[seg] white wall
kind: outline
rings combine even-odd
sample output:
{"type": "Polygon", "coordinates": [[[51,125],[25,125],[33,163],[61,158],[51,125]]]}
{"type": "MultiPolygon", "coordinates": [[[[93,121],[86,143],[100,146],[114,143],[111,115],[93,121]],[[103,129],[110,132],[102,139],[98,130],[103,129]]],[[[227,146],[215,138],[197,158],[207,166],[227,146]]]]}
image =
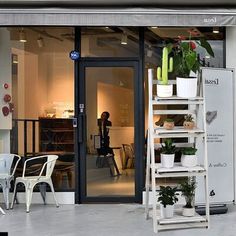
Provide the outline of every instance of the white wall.
{"type": "MultiPolygon", "coordinates": [[[[235,58],[236,50],[236,27],[226,27],[226,68],[233,68],[235,71],[236,74],[236,56],[235,58]]],[[[234,98],[236,98],[236,87],[235,76],[234,81],[234,98]]],[[[236,147],[236,140],[235,136],[236,132],[235,125],[234,126],[234,147],[236,147]]],[[[236,102],[234,105],[234,120],[235,120],[236,102]]],[[[234,148],[234,161],[235,163],[236,152],[236,148],[234,148]]],[[[234,186],[234,198],[235,200],[236,192],[236,186],[234,186]]],[[[235,178],[235,185],[236,183],[236,176],[233,177],[235,178]]],[[[236,168],[236,166],[235,165],[234,169],[236,168]]],[[[234,176],[235,174],[235,170],[234,172],[234,176]]]]}
{"type": "Polygon", "coordinates": [[[8,30],[4,28],[3,27],[0,31],[0,66],[1,70],[0,77],[0,152],[9,152],[10,150],[10,130],[12,127],[12,115],[4,116],[2,112],[2,107],[6,105],[7,105],[3,100],[4,95],[7,94],[11,94],[11,57],[10,38],[10,34],[8,30]],[[9,88],[7,90],[3,88],[3,83],[7,83],[9,84],[9,88]]]}

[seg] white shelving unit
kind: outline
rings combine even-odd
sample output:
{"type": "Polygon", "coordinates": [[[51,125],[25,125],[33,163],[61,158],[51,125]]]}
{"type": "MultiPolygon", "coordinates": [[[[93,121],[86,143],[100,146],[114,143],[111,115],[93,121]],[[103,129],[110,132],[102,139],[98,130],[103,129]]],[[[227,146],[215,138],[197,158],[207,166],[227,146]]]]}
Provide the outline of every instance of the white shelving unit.
{"type": "Polygon", "coordinates": [[[147,149],[146,183],[146,189],[145,216],[147,220],[151,214],[153,221],[153,228],[155,233],[161,230],[185,228],[202,227],[209,228],[209,208],[208,185],[208,167],[206,137],[205,103],[204,88],[201,77],[198,86],[198,96],[190,99],[185,99],[174,96],[167,98],[161,98],[153,94],[153,86],[157,84],[157,80],[154,77],[154,70],[149,68],[148,72],[149,94],[149,114],[148,112],[149,119],[147,149]],[[170,219],[161,219],[160,216],[159,207],[157,202],[158,196],[157,187],[161,184],[158,184],[158,180],[163,178],[191,177],[189,176],[202,176],[204,179],[206,216],[201,216],[196,213],[194,217],[184,217],[181,213],[181,206],[176,205],[175,210],[174,217],[170,219]],[[160,138],[188,138],[188,143],[175,144],[179,146],[195,146],[197,149],[202,148],[204,157],[204,162],[194,167],[190,168],[183,167],[180,163],[175,163],[174,168],[163,168],[160,163],[155,163],[155,148],[160,147],[160,138]],[[197,128],[191,130],[187,130],[182,127],[176,127],[172,130],[167,130],[162,127],[155,126],[154,121],[154,116],[157,115],[161,116],[169,114],[178,114],[176,115],[192,114],[195,119],[197,128]],[[176,108],[170,110],[165,108],[168,104],[173,106],[187,104],[188,108],[184,110],[180,110],[176,108]],[[152,205],[149,207],[149,191],[151,188],[151,192],[150,196],[152,205]]]}

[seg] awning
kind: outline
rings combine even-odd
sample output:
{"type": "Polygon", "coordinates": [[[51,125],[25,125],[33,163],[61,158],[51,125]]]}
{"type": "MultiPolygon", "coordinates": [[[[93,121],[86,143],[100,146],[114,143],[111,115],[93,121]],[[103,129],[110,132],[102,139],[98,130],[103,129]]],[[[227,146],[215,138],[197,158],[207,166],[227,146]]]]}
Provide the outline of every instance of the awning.
{"type": "Polygon", "coordinates": [[[16,8],[0,9],[0,25],[4,26],[35,25],[43,26],[44,25],[49,25],[56,26],[54,25],[69,26],[232,26],[236,25],[236,9],[232,8],[217,9],[201,8],[164,8],[150,8],[78,8],[80,9],[72,8],[26,8],[22,9],[16,8]]]}

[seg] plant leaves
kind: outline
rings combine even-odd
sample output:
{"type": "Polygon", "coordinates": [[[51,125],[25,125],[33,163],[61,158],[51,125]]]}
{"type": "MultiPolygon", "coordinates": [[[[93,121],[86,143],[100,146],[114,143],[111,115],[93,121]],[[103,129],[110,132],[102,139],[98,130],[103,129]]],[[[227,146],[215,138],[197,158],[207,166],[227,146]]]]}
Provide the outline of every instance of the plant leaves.
{"type": "Polygon", "coordinates": [[[205,38],[201,38],[200,41],[200,46],[206,49],[207,53],[212,57],[214,57],[214,53],[212,49],[210,44],[207,42],[205,38]]]}
{"type": "Polygon", "coordinates": [[[186,64],[189,70],[192,70],[193,67],[196,62],[197,56],[196,52],[194,51],[189,51],[186,55],[186,64]]]}
{"type": "Polygon", "coordinates": [[[173,44],[172,43],[168,43],[166,46],[168,50],[168,54],[170,54],[171,53],[173,48],[173,44]]]}

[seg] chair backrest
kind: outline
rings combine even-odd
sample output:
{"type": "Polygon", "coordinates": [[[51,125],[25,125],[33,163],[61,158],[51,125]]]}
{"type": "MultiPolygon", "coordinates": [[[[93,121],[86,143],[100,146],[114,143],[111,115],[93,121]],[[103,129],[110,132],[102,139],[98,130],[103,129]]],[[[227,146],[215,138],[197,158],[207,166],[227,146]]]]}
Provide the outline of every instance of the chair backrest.
{"type": "Polygon", "coordinates": [[[58,156],[56,155],[48,155],[47,161],[51,161],[48,163],[47,162],[46,171],[46,177],[51,177],[52,174],[56,163],[56,161],[58,158],[58,156]]]}
{"type": "Polygon", "coordinates": [[[134,158],[134,155],[132,147],[130,144],[122,144],[124,152],[126,158],[134,158]]]}
{"type": "Polygon", "coordinates": [[[6,174],[10,175],[11,173],[11,169],[12,165],[15,155],[13,154],[9,154],[3,153],[5,154],[0,154],[0,174],[6,174]]]}

